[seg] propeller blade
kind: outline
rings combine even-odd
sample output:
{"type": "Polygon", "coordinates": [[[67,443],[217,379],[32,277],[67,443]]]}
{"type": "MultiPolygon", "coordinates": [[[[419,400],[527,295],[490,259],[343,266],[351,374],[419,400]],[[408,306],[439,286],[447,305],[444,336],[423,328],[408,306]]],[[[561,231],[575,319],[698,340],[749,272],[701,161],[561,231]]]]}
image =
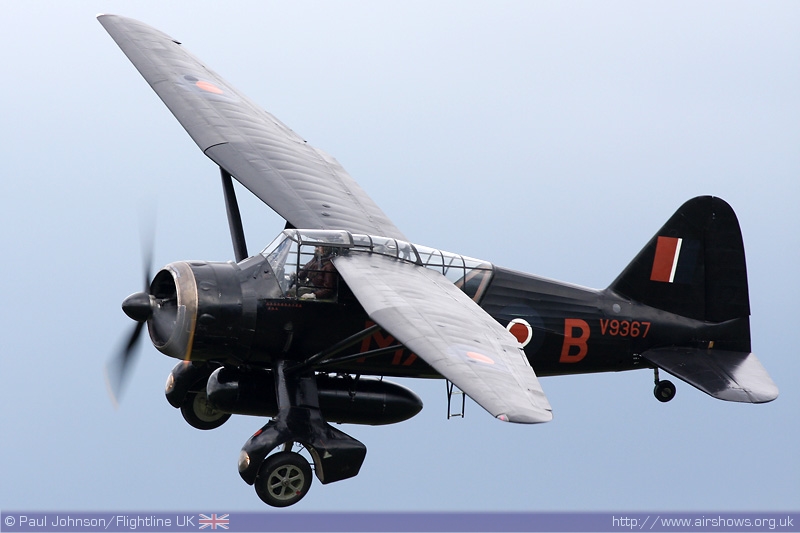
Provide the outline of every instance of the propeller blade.
{"type": "Polygon", "coordinates": [[[149,289],[152,278],[152,269],[154,252],[155,232],[155,216],[152,214],[146,217],[140,213],[140,248],[142,260],[142,270],[144,274],[143,288],[144,292],[149,293],[149,289]],[[143,220],[150,220],[146,228],[143,220]]]}
{"type": "Polygon", "coordinates": [[[104,372],[108,391],[114,405],[118,406],[120,396],[131,367],[132,362],[136,355],[136,349],[147,321],[153,316],[153,300],[150,294],[150,287],[154,251],[154,226],[152,222],[146,231],[140,221],[140,243],[142,262],[142,268],[144,276],[143,291],[131,295],[122,303],[122,308],[126,315],[137,322],[129,338],[105,366],[104,372]]]}
{"type": "Polygon", "coordinates": [[[141,337],[142,331],[146,322],[142,321],[137,323],[132,332],[129,338],[118,353],[105,366],[105,375],[108,391],[115,406],[119,404],[119,399],[130,368],[131,362],[135,356],[135,350],[141,337]]]}

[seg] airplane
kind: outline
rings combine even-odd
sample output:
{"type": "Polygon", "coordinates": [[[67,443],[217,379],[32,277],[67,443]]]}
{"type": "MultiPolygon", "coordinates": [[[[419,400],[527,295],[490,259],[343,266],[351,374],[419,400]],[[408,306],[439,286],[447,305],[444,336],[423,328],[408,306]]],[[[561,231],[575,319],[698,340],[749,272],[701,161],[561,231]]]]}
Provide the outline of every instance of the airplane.
{"type": "Polygon", "coordinates": [[[145,325],[155,349],[179,361],[167,379],[166,398],[194,428],[217,429],[234,413],[270,418],[243,446],[238,461],[239,474],[266,504],[279,508],[294,505],[306,495],[315,475],[323,485],[357,476],[366,455],[366,446],[330,423],[382,425],[408,420],[423,408],[416,393],[384,378],[393,377],[446,379],[449,404],[467,396],[500,421],[525,424],[550,422],[553,411],[537,377],[645,369],[654,371],[654,397],[666,403],[675,396],[676,386],[658,375],[662,370],[717,399],[762,404],[778,397],[777,387],[751,350],[749,294],[743,241],[735,211],[719,197],[699,196],[684,203],[605,290],[590,289],[507,269],[486,261],[411,243],[334,158],[318,149],[239,92],[169,36],[134,19],[102,14],[99,21],[208,158],[219,166],[235,261],[176,261],[165,266],[121,304],[125,313],[137,323],[126,345],[110,363],[112,388],[120,388],[145,325]],[[233,178],[285,219],[285,228],[260,254],[248,254],[233,178]]]}

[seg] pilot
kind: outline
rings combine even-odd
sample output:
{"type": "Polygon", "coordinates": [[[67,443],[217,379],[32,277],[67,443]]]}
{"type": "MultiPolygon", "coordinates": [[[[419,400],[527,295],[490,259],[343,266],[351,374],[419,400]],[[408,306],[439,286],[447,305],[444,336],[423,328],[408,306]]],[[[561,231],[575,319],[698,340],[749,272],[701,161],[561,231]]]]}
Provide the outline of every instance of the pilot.
{"type": "Polygon", "coordinates": [[[329,299],[334,296],[336,285],[336,272],[332,261],[333,253],[332,248],[321,246],[315,246],[315,256],[297,273],[297,280],[306,280],[299,289],[298,292],[300,299],[306,300],[311,299],[329,299]]]}

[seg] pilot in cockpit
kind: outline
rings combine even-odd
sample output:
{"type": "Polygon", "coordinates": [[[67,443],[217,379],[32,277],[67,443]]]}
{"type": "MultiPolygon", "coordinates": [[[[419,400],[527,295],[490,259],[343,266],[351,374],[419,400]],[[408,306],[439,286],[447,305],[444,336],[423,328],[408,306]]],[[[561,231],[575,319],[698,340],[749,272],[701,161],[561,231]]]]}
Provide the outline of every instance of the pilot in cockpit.
{"type": "Polygon", "coordinates": [[[314,256],[297,274],[298,287],[297,294],[300,299],[307,300],[311,299],[322,300],[334,298],[336,285],[336,271],[332,261],[333,253],[333,249],[328,247],[320,246],[316,246],[314,256]]]}

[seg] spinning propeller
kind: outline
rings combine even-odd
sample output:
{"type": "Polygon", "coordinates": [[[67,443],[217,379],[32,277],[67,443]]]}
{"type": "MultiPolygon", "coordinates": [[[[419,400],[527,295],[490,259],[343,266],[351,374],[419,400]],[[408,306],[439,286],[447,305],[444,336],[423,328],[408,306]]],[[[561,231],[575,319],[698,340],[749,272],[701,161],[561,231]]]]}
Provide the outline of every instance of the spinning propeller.
{"type": "Polygon", "coordinates": [[[146,243],[142,238],[142,249],[144,280],[144,290],[128,296],[122,303],[122,308],[126,315],[137,322],[128,339],[123,345],[117,354],[106,364],[105,375],[107,384],[112,401],[116,406],[126,379],[140,339],[142,331],[149,320],[153,318],[155,309],[158,305],[155,299],[150,293],[150,282],[152,278],[153,246],[152,231],[146,243]]]}

